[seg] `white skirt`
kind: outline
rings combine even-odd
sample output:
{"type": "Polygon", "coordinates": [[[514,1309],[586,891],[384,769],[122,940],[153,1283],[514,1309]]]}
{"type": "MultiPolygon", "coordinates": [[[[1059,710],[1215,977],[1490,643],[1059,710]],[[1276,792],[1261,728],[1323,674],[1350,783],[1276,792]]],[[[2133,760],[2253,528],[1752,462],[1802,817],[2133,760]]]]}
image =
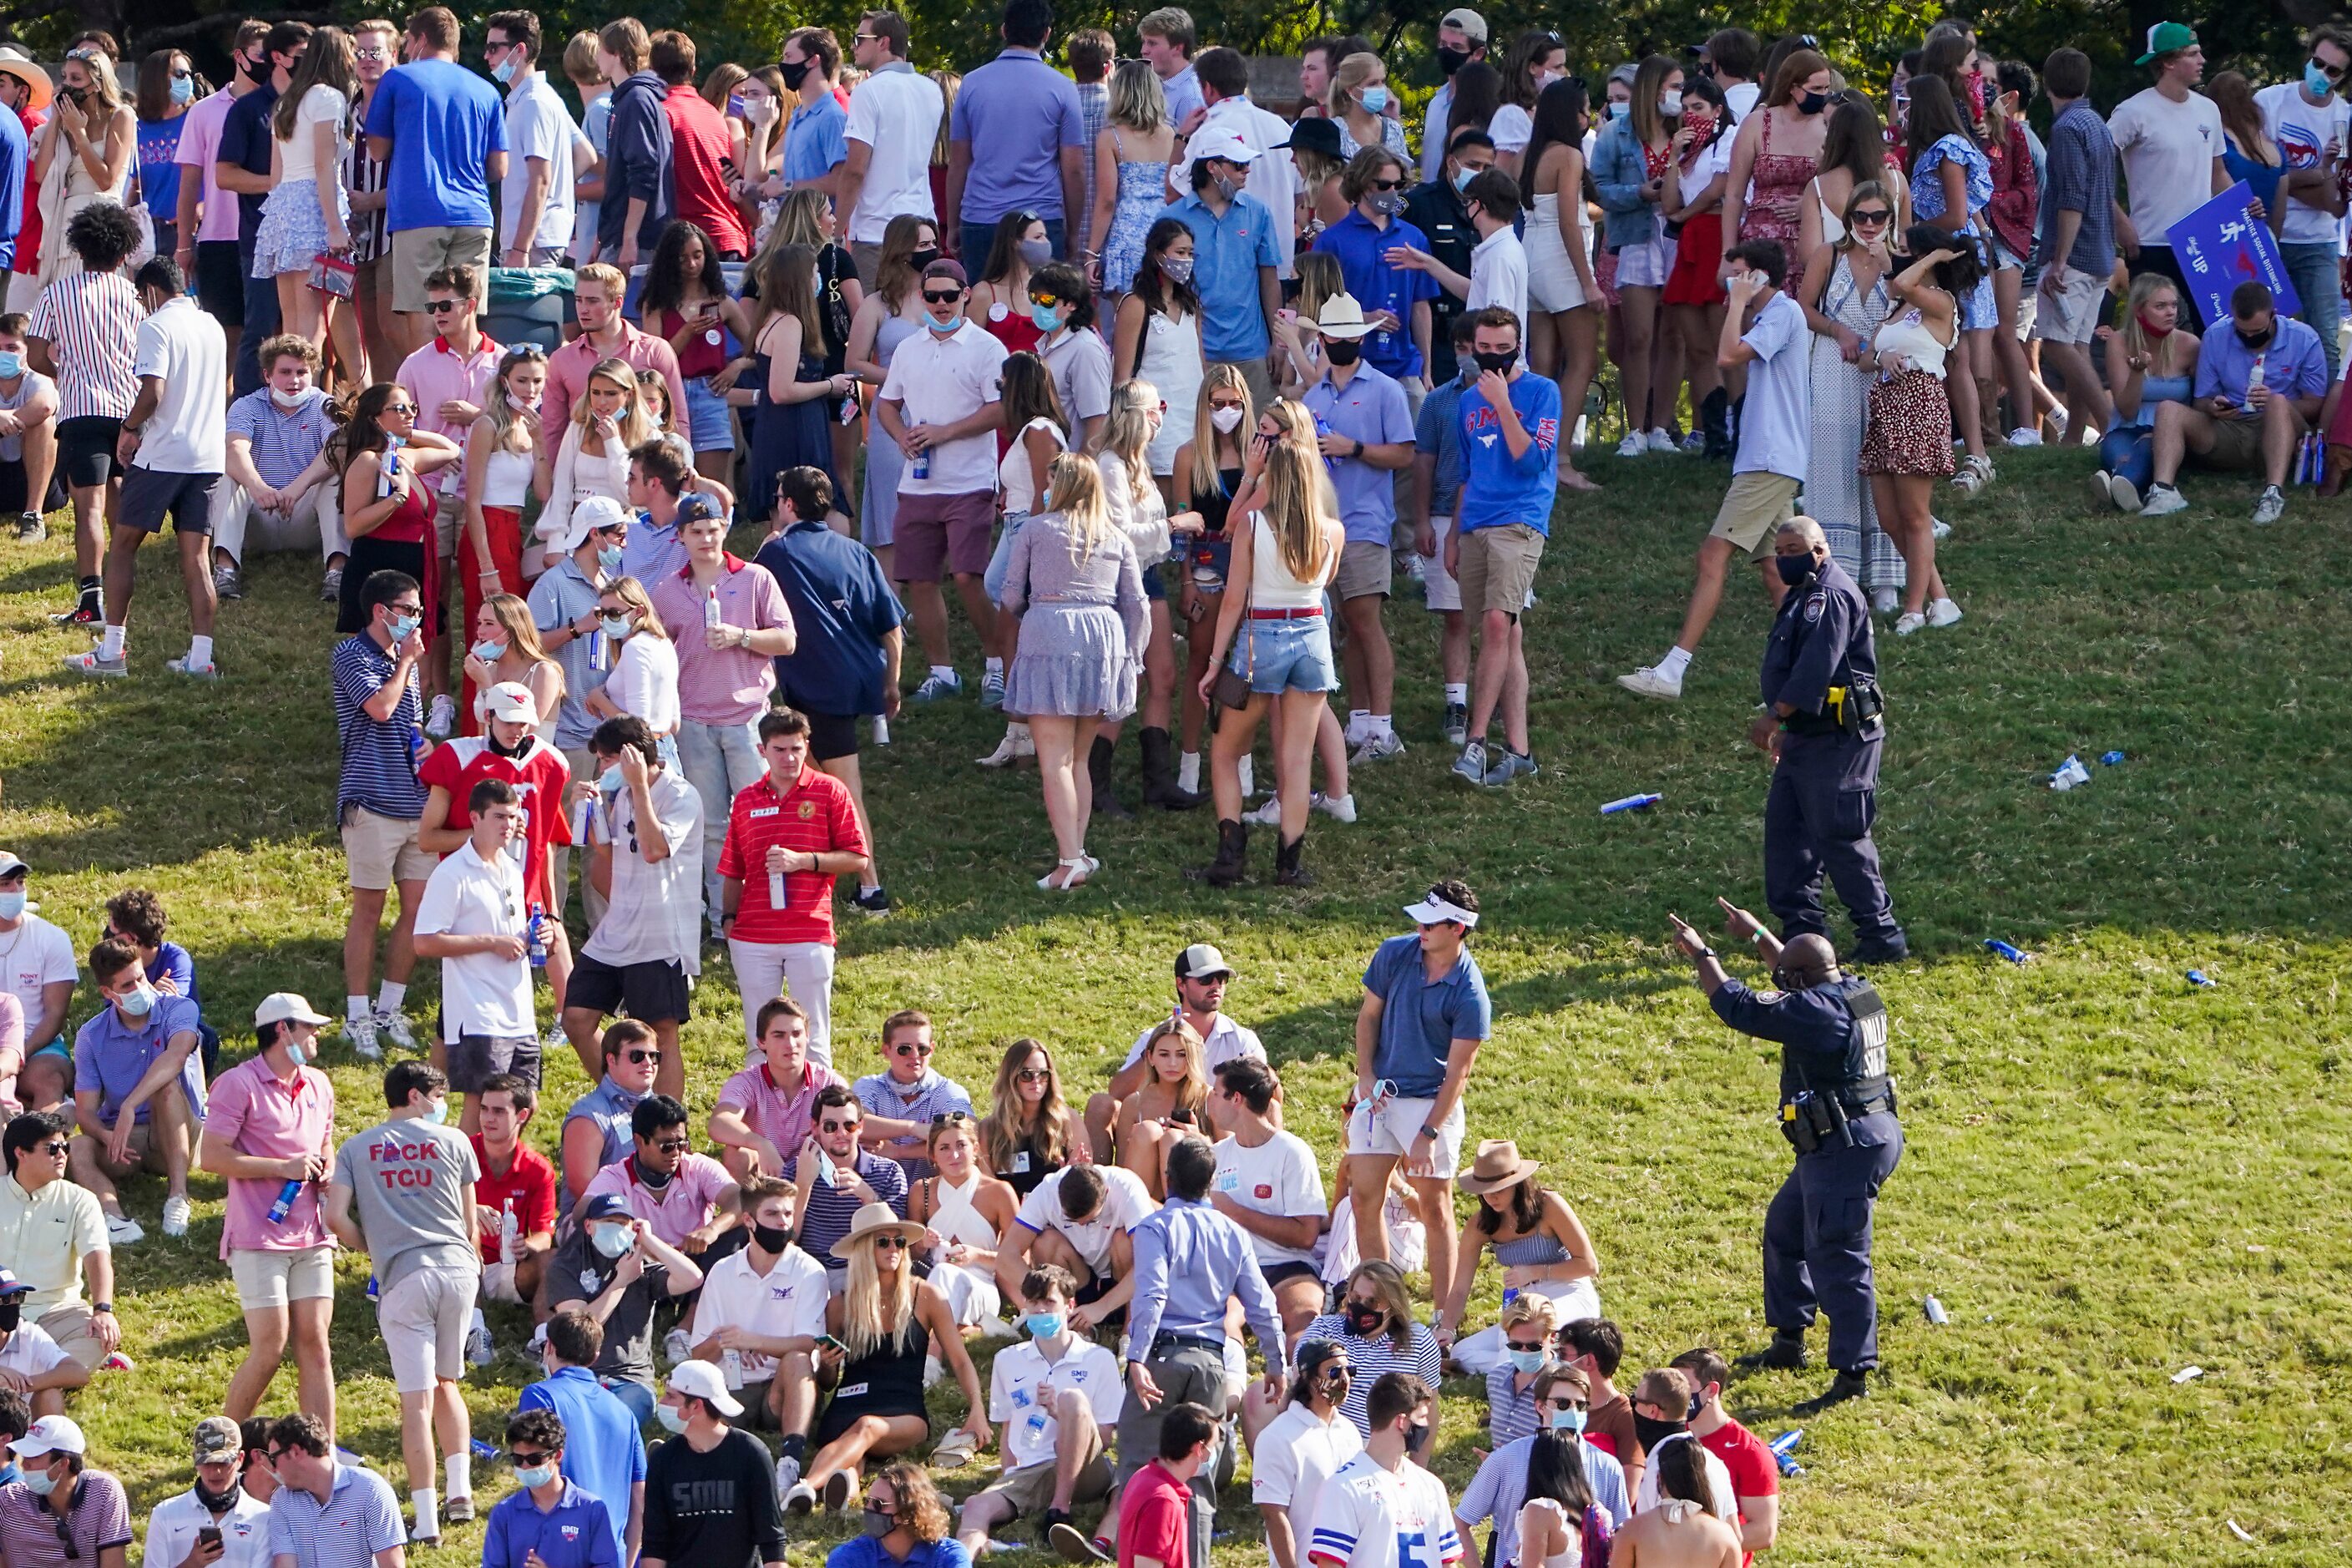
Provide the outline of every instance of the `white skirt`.
{"type": "MultiPolygon", "coordinates": [[[[1596,1286],[1590,1278],[1530,1288],[1533,1291],[1555,1301],[1555,1326],[1601,1316],[1596,1286]]],[[[1481,1376],[1504,1364],[1507,1346],[1502,1329],[1496,1324],[1458,1340],[1453,1348],[1453,1359],[1467,1373],[1481,1376]]]]}
{"type": "Polygon", "coordinates": [[[1616,285],[1621,289],[1627,287],[1663,288],[1673,269],[1678,247],[1677,240],[1661,233],[1641,245],[1624,247],[1617,252],[1616,285]]]}
{"type": "MultiPolygon", "coordinates": [[[[1562,312],[1593,302],[1587,295],[1565,241],[1558,213],[1558,195],[1537,195],[1526,229],[1524,240],[1528,276],[1528,297],[1531,308],[1548,312],[1562,312]]],[[[1591,241],[1591,227],[1580,222],[1577,228],[1578,239],[1590,261],[1591,241]]],[[[1582,203],[1574,204],[1580,217],[1582,213],[1582,203]]]]}

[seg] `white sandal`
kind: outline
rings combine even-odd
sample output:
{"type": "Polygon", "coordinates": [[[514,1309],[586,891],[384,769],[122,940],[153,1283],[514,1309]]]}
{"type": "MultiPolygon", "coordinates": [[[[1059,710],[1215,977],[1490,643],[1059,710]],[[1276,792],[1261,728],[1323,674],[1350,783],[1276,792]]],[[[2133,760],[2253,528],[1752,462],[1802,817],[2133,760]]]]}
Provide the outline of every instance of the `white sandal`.
{"type": "Polygon", "coordinates": [[[1076,858],[1061,858],[1057,862],[1057,869],[1065,873],[1063,880],[1056,882],[1052,872],[1038,879],[1036,886],[1042,890],[1066,892],[1085,885],[1093,873],[1099,870],[1101,863],[1097,858],[1083,855],[1076,858]]]}

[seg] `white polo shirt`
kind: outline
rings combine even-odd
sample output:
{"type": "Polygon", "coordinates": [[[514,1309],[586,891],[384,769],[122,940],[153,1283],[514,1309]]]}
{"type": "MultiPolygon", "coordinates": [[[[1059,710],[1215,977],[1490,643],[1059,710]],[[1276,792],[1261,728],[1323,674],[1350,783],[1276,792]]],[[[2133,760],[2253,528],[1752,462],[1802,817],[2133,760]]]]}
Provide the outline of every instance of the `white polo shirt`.
{"type": "Polygon", "coordinates": [[[20,1321],[19,1326],[9,1334],[5,1347],[0,1349],[0,1369],[16,1373],[28,1379],[44,1375],[70,1358],[47,1331],[30,1321],[20,1321]]]}
{"type": "Polygon", "coordinates": [[[221,1531],[223,1552],[215,1568],[268,1568],[271,1561],[268,1538],[269,1505],[254,1499],[239,1486],[228,1512],[217,1519],[198,1500],[193,1489],[158,1503],[152,1512],[143,1548],[144,1561],[164,1568],[176,1568],[194,1548],[198,1530],[216,1526],[221,1531]]]}
{"type": "Polygon", "coordinates": [[[1344,1413],[1335,1408],[1328,1422],[1318,1419],[1305,1403],[1293,1402],[1260,1434],[1259,1447],[1253,1458],[1252,1501],[1261,1506],[1280,1506],[1287,1509],[1295,1541],[1304,1541],[1315,1517],[1317,1502],[1328,1478],[1363,1448],[1363,1437],[1344,1413]]]}
{"type": "MultiPolygon", "coordinates": [[[[689,1337],[698,1345],[723,1326],[732,1326],[763,1337],[814,1337],[824,1334],[829,1288],[824,1267],[797,1246],[789,1246],[764,1277],[752,1268],[750,1247],[732,1254],[707,1270],[689,1337]]],[[[739,1352],[745,1381],[756,1383],[773,1377],[774,1359],[762,1352],[739,1352]]]]}
{"type": "Polygon", "coordinates": [[[1000,1428],[1005,1470],[1054,1462],[1059,1423],[1052,1409],[1055,1395],[1066,1389],[1085,1394],[1096,1425],[1107,1433],[1117,1425],[1123,1406],[1124,1389],[1114,1353],[1107,1347],[1088,1340],[1075,1338],[1059,1360],[1049,1363],[1033,1340],[1024,1340],[998,1352],[992,1367],[989,1415],[1000,1428]]]}
{"type": "MultiPolygon", "coordinates": [[[[1265,1061],[1265,1052],[1258,1037],[1251,1030],[1234,1022],[1230,1016],[1220,1013],[1215,1025],[1204,1040],[1204,1070],[1213,1079],[1215,1069],[1225,1061],[1244,1058],[1265,1061]]],[[[1157,1022],[1139,1034],[1120,1071],[1142,1060],[1150,1036],[1161,1026],[1157,1022]]]]}
{"type": "MultiPolygon", "coordinates": [[[[522,873],[510,856],[501,853],[485,862],[469,839],[434,868],[419,903],[415,927],[416,935],[528,935],[522,873]]],[[[529,957],[509,959],[488,952],[442,959],[444,1030],[451,1042],[467,1034],[515,1039],[536,1035],[529,957]]]]}
{"type": "Polygon", "coordinates": [[[140,378],[155,377],[162,383],[155,412],[140,429],[141,444],[131,462],[135,468],[176,474],[220,474],[225,472],[226,405],[219,392],[228,374],[225,334],[221,325],[189,296],[171,300],[139,323],[134,344],[134,368],[140,378]]]}
{"type": "MultiPolygon", "coordinates": [[[[944,426],[971,417],[985,405],[1000,402],[999,382],[1007,351],[1002,342],[966,317],[953,333],[942,335],[931,330],[927,319],[898,347],[880,395],[885,401],[899,401],[906,424],[944,426]]],[[[928,478],[915,479],[911,458],[900,473],[899,494],[955,496],[996,491],[998,459],[994,431],[986,430],[931,448],[928,478]]]]}
{"type": "Polygon", "coordinates": [[[1137,1174],[1118,1166],[1092,1166],[1107,1189],[1098,1212],[1087,1223],[1076,1224],[1066,1218],[1059,1191],[1071,1167],[1054,1172],[1026,1196],[1016,1215],[1016,1223],[1035,1234],[1057,1230],[1099,1279],[1109,1276],[1112,1238],[1118,1234],[1131,1231],[1140,1219],[1160,1207],[1137,1174]]]}
{"type": "Polygon", "coordinates": [[[565,103],[551,86],[543,70],[532,69],[507,95],[505,111],[509,147],[508,172],[500,185],[500,250],[521,247],[561,247],[570,244],[575,205],[574,144],[583,138],[565,103]],[[529,162],[536,157],[546,163],[544,202],[534,235],[518,239],[514,231],[529,181],[529,162]]]}
{"type": "Polygon", "coordinates": [[[936,219],[929,182],[930,162],[945,105],[940,86],[905,62],[893,62],[876,70],[851,93],[845,139],[867,145],[872,156],[848,228],[851,243],[879,245],[891,218],[904,214],[936,219]]]}

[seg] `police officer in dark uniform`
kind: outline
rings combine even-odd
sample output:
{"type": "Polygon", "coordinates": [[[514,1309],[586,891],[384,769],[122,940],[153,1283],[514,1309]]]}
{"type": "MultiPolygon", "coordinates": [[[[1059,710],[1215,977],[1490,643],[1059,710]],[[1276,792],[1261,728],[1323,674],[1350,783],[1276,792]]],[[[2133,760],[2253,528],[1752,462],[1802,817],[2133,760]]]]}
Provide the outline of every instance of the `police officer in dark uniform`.
{"type": "Polygon", "coordinates": [[[1872,833],[1885,729],[1868,603],[1853,579],[1833,561],[1818,522],[1801,516],[1779,525],[1774,563],[1788,589],[1775,618],[1760,668],[1761,697],[1768,711],[1758,717],[1749,739],[1779,758],[1765,806],[1765,896],[1785,938],[1828,931],[1820,889],[1825,869],[1849,910],[1858,937],[1852,957],[1863,963],[1891,962],[1907,956],[1906,937],[1895,920],[1872,833]]]}
{"type": "Polygon", "coordinates": [[[1770,1347],[1741,1360],[1741,1366],[1796,1369],[1805,1366],[1805,1334],[1818,1310],[1830,1319],[1828,1358],[1837,1373],[1830,1390],[1799,1408],[1809,1413],[1867,1394],[1868,1373],[1877,1366],[1876,1307],[1871,1251],[1874,1200],[1900,1161],[1904,1142],[1886,1058],[1888,1014],[1869,981],[1843,973],[1826,937],[1803,933],[1782,944],[1749,914],[1719,899],[1730,934],[1753,942],[1776,990],[1759,994],[1728,974],[1703,937],[1671,915],[1675,942],[1696,963],[1696,979],[1717,1016],[1734,1029],[1782,1045],[1780,1128],[1798,1152],[1792,1170],[1767,1209],[1762,1245],[1765,1318],[1775,1332],[1770,1347]]]}

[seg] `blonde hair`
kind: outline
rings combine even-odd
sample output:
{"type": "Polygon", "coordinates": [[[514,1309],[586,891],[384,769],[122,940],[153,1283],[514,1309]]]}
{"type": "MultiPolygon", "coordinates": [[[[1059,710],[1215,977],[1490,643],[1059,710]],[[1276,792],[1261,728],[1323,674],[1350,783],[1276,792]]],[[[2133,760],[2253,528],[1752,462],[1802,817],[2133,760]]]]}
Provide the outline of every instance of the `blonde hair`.
{"type": "Polygon", "coordinates": [[[1064,1163],[1066,1107],[1051,1052],[1036,1039],[1024,1037],[1013,1040],[1002,1055],[994,1080],[991,1110],[979,1124],[982,1154],[992,1172],[1008,1172],[1024,1140],[1034,1138],[1037,1153],[1048,1170],[1064,1163]],[[1047,1076],[1045,1094],[1039,1100],[1034,1125],[1023,1125],[1023,1102],[1018,1095],[1015,1076],[1033,1054],[1045,1057],[1047,1076]]]}
{"type": "Polygon", "coordinates": [[[873,1354],[887,1341],[893,1353],[905,1353],[908,1331],[915,1318],[916,1283],[909,1256],[902,1254],[899,1268],[895,1271],[887,1300],[876,1258],[872,1235],[848,1246],[846,1283],[843,1297],[843,1343],[851,1361],[873,1354]]]}
{"type": "Polygon", "coordinates": [[[1150,382],[1137,377],[1114,388],[1096,450],[1118,457],[1124,466],[1131,500],[1141,502],[1153,489],[1148,453],[1153,435],[1151,420],[1162,402],[1159,389],[1150,382]]]}
{"type": "MultiPolygon", "coordinates": [[[[109,120],[122,107],[123,101],[112,58],[104,49],[94,43],[85,43],[67,54],[66,59],[80,64],[90,84],[90,92],[101,107],[97,112],[85,112],[93,128],[103,131],[103,122],[109,120]]],[[[347,68],[350,62],[349,46],[346,41],[342,58],[347,68]]],[[[58,75],[62,88],[63,65],[61,61],[58,75]]],[[[320,29],[336,31],[341,37],[339,29],[320,29]]]]}
{"type": "Polygon", "coordinates": [[[1173,1037],[1183,1049],[1186,1057],[1184,1074],[1171,1089],[1176,1109],[1198,1112],[1205,1105],[1207,1095],[1204,1045],[1199,1033],[1179,1016],[1172,1016],[1155,1027],[1144,1041],[1144,1058],[1149,1083],[1160,1083],[1158,1068],[1150,1063],[1151,1055],[1160,1043],[1173,1037]]]}
{"type": "Polygon", "coordinates": [[[625,575],[606,584],[599,596],[608,595],[620,601],[635,616],[637,630],[650,632],[667,640],[671,637],[668,629],[652,605],[646,587],[638,578],[625,575]]]}
{"type": "Polygon", "coordinates": [[[1278,398],[1261,416],[1273,419],[1283,430],[1264,465],[1265,504],[1262,511],[1286,570],[1299,583],[1320,582],[1329,563],[1330,546],[1324,522],[1339,515],[1336,496],[1318,445],[1314,417],[1299,402],[1278,398]]]}
{"type": "Polygon", "coordinates": [[[1344,57],[1333,69],[1325,106],[1329,118],[1343,120],[1350,106],[1350,95],[1368,82],[1375,73],[1381,73],[1384,81],[1384,65],[1378,55],[1369,52],[1360,52],[1344,57]]]}
{"type": "Polygon", "coordinates": [[[559,700],[565,690],[561,665],[546,651],[535,624],[535,618],[524,597],[500,592],[483,601],[508,637],[509,650],[521,654],[532,666],[546,665],[555,669],[559,700]]]}
{"type": "Polygon", "coordinates": [[[1550,1298],[1532,1291],[1522,1291],[1502,1308],[1498,1321],[1499,1327],[1506,1331],[1519,1324],[1532,1322],[1538,1324],[1548,1339],[1555,1331],[1558,1304],[1550,1298]]]}
{"type": "Polygon", "coordinates": [[[2186,303],[2184,293],[2168,277],[2151,271],[2134,279],[2123,307],[2124,320],[2120,333],[2126,356],[2147,358],[2150,374],[2169,374],[2179,352],[2175,340],[2189,328],[2178,314],[2175,331],[2160,341],[2150,336],[2140,322],[2140,314],[2156,293],[2168,289],[2175,294],[2177,304],[2185,314],[2186,303]]]}
{"type": "Polygon", "coordinates": [[[637,395],[636,371],[625,361],[615,356],[600,361],[588,374],[582,395],[572,406],[572,422],[582,431],[583,443],[593,418],[590,393],[600,379],[624,389],[626,397],[618,421],[620,444],[625,451],[633,450],[656,434],[637,395]]]}
{"type": "Polygon", "coordinates": [[[1243,399],[1244,420],[1234,432],[1236,445],[1245,451],[1247,437],[1244,427],[1254,426],[1255,412],[1250,387],[1238,364],[1219,361],[1208,364],[1197,391],[1192,446],[1192,460],[1188,477],[1190,494],[1194,500],[1220,490],[1223,483],[1214,457],[1219,436],[1212,421],[1211,395],[1219,389],[1237,392],[1243,399]]]}
{"type": "Polygon", "coordinates": [[[1111,123],[1150,136],[1169,123],[1169,110],[1163,86],[1150,63],[1138,58],[1121,63],[1113,73],[1108,89],[1108,118],[1111,123]]]}
{"type": "Polygon", "coordinates": [[[611,296],[617,310],[625,297],[627,282],[625,276],[615,267],[608,263],[596,262],[579,267],[575,272],[575,295],[579,283],[595,282],[611,296]]]}
{"type": "Polygon", "coordinates": [[[772,248],[782,244],[802,244],[820,251],[831,241],[826,230],[831,213],[830,200],[823,190],[803,184],[791,191],[782,199],[772,232],[782,238],[771,240],[772,248]]]}
{"type": "Polygon", "coordinates": [[[1105,500],[1099,469],[1092,458],[1073,452],[1055,456],[1048,468],[1048,494],[1044,510],[1062,514],[1068,525],[1070,555],[1073,563],[1081,563],[1104,548],[1114,536],[1105,500]]]}
{"type": "Polygon", "coordinates": [[[505,451],[524,452],[533,450],[533,440],[520,414],[509,404],[506,390],[507,377],[521,364],[535,363],[545,372],[548,356],[537,344],[526,343],[509,349],[499,361],[492,384],[492,395],[488,398],[481,416],[488,421],[492,452],[505,451]]]}

